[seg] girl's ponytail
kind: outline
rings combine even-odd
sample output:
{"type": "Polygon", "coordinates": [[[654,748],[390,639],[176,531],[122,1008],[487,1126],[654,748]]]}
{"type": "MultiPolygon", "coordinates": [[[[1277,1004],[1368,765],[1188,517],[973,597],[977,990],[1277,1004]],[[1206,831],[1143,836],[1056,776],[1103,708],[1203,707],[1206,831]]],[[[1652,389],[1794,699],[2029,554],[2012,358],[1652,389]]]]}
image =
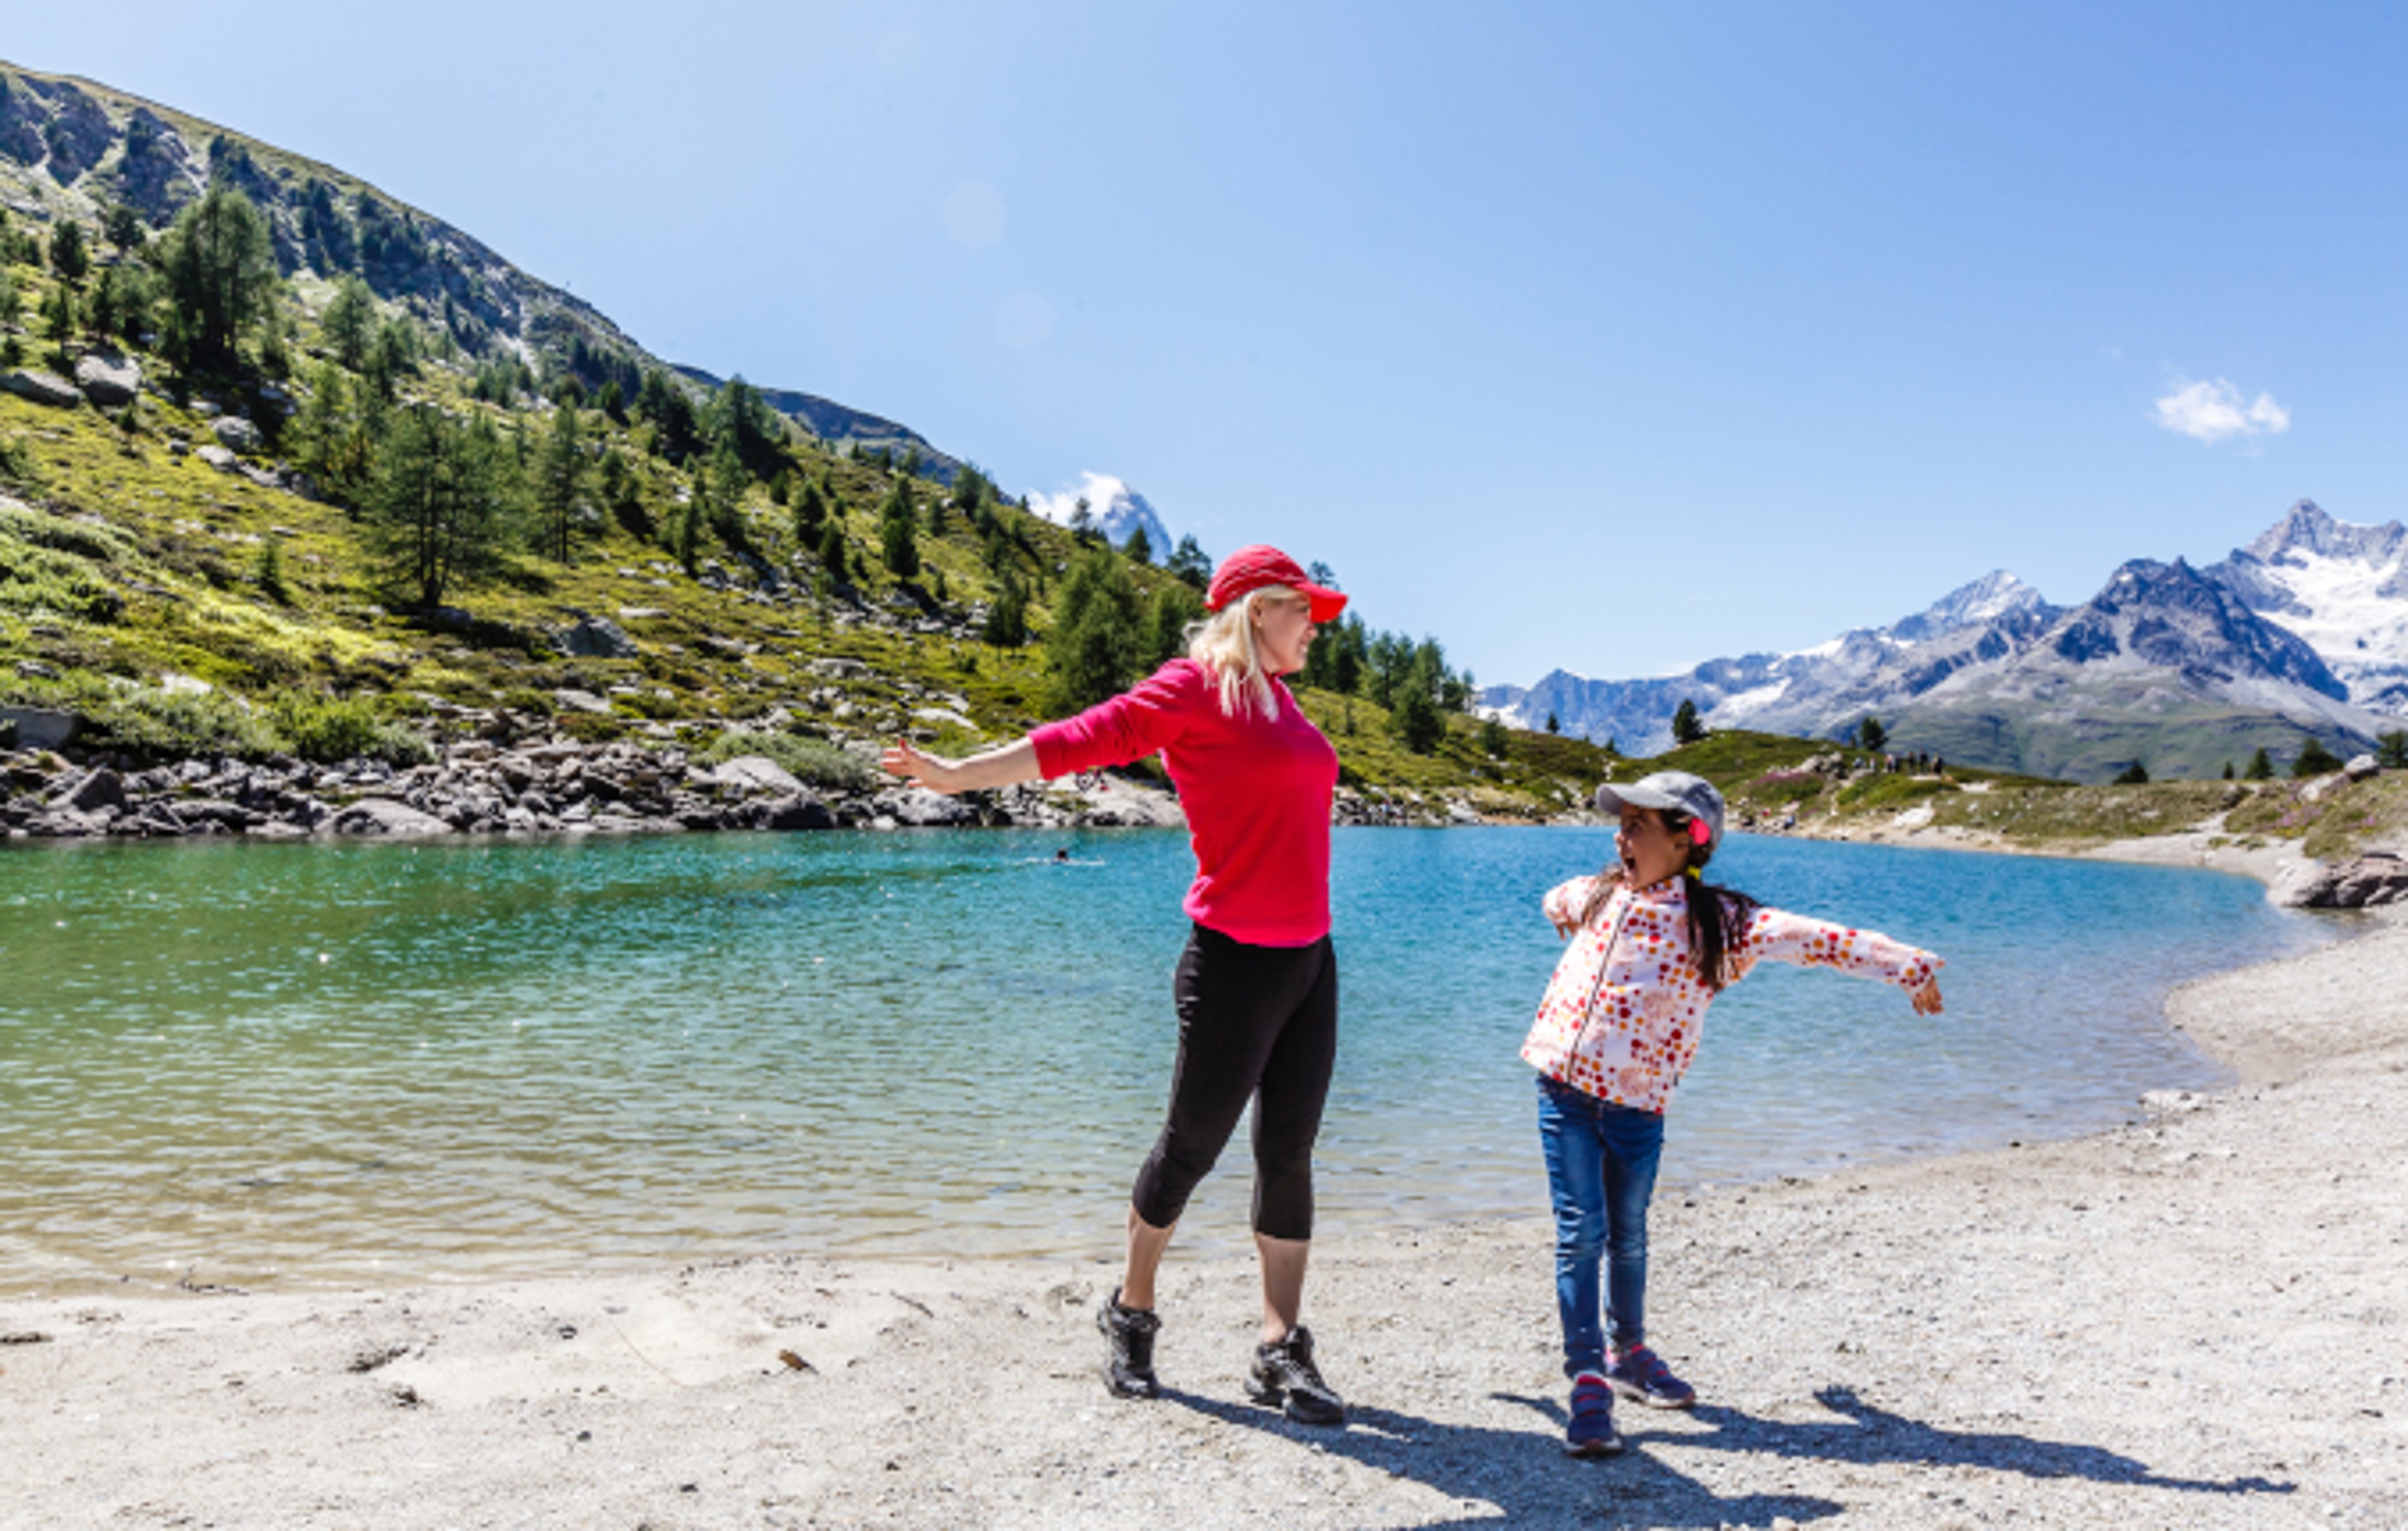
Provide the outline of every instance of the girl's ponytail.
{"type": "MultiPolygon", "coordinates": [[[[1735,978],[1731,968],[1733,939],[1757,906],[1754,899],[1735,890],[1704,882],[1700,874],[1713,855],[1713,847],[1691,841],[1684,875],[1688,884],[1684,890],[1689,942],[1699,976],[1711,993],[1718,993],[1735,978]]],[[[1665,823],[1676,834],[1687,839],[1690,816],[1672,810],[1664,813],[1665,823]]]]}

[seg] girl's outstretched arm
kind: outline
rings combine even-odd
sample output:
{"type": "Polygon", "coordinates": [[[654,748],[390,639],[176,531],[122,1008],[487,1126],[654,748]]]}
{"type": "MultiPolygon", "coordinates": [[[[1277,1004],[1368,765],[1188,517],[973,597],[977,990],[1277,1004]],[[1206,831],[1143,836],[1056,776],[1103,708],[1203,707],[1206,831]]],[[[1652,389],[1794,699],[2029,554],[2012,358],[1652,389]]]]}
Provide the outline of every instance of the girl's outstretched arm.
{"type": "Polygon", "coordinates": [[[1937,976],[1944,962],[1939,956],[1873,931],[1852,928],[1760,906],[1750,912],[1733,949],[1742,970],[1757,960],[1770,959],[1810,967],[1822,966],[1889,982],[1906,991],[1917,1014],[1941,1014],[1943,1007],[1937,976]]]}

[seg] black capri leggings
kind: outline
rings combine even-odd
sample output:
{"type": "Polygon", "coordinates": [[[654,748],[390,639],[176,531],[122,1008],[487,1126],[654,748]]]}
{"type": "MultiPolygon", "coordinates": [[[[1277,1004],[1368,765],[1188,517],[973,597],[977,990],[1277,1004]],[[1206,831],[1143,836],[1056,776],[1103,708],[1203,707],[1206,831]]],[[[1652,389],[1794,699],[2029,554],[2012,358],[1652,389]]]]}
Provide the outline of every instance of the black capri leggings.
{"type": "Polygon", "coordinates": [[[1258,1234],[1289,1240],[1311,1238],[1313,1212],[1311,1159],[1332,1072],[1337,1040],[1338,988],[1335,952],[1327,937],[1307,947],[1253,946],[1197,924],[1175,969],[1174,996],[1180,1022],[1180,1040],[1167,1123],[1136,1180],[1131,1201],[1140,1219],[1163,1228],[1179,1220],[1196,1186],[1211,1171],[1251,1097],[1255,1103],[1253,1143],[1256,1170],[1252,1225],[1258,1234]]]}

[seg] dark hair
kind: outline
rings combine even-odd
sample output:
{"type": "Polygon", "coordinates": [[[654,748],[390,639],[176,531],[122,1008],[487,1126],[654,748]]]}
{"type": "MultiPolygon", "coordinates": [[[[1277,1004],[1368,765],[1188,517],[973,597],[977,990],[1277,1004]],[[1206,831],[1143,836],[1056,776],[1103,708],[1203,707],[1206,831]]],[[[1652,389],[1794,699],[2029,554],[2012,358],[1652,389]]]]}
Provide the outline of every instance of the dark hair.
{"type": "MultiPolygon", "coordinates": [[[[1689,945],[1701,978],[1710,992],[1717,993],[1731,981],[1730,960],[1731,938],[1758,906],[1757,901],[1735,889],[1705,883],[1697,876],[1712,859],[1713,848],[1690,839],[1691,815],[1677,809],[1656,810],[1667,829],[1689,847],[1683,875],[1690,880],[1685,898],[1689,945]]],[[[1580,922],[1585,926],[1599,913],[1623,877],[1619,862],[1610,864],[1599,873],[1581,911],[1580,922]]]]}

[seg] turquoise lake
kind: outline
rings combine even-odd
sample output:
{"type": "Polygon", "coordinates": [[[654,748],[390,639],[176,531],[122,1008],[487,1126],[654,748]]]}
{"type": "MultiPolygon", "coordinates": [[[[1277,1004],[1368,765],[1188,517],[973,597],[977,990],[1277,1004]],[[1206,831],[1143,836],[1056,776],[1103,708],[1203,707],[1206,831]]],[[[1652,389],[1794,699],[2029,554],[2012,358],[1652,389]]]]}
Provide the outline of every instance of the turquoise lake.
{"type": "MultiPolygon", "coordinates": [[[[11,849],[0,873],[0,1290],[63,1290],[122,1277],[251,1284],[460,1279],[775,1252],[1099,1254],[1114,1249],[1129,1181],[1158,1124],[1176,1040],[1168,978],[1187,928],[1177,906],[1193,866],[1177,832],[823,834],[452,846],[208,844],[11,849]]],[[[1945,1016],[1919,1019],[1890,987],[1767,965],[1719,1002],[1668,1127],[1666,1182],[1731,1181],[2089,1130],[2128,1119],[2143,1090],[2215,1085],[2224,1076],[2162,1021],[2163,997],[2181,980],[2317,945],[2330,928],[2270,908],[2254,881],[2194,870],[1734,837],[1715,873],[1771,904],[1881,929],[1947,955],[1945,1016]]],[[[1341,1055],[1317,1161],[1324,1227],[1545,1210],[1529,1073],[1515,1052],[1559,949],[1536,899],[1610,853],[1602,829],[1338,830],[1332,879],[1342,982],[1341,1055]]],[[[1188,1215],[1183,1246],[1242,1243],[1250,1166],[1242,1132],[1188,1215]]]]}

